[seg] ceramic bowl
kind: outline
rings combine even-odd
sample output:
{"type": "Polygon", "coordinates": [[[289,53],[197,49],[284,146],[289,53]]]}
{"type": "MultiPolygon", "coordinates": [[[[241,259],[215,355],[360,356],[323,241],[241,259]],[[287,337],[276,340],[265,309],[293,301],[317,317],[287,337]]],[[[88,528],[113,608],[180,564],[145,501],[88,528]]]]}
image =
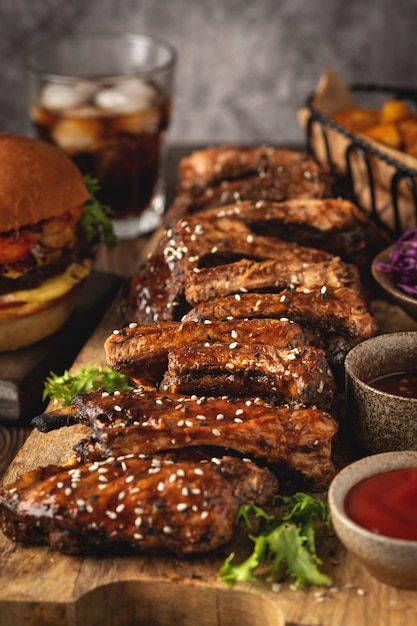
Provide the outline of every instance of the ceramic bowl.
{"type": "Polygon", "coordinates": [[[402,332],[382,335],[367,340],[354,347],[347,355],[345,359],[346,409],[346,422],[357,444],[369,452],[376,453],[398,450],[417,450],[417,398],[406,398],[381,391],[370,386],[369,382],[378,377],[403,371],[411,373],[417,372],[417,332],[402,332]]]}
{"type": "Polygon", "coordinates": [[[345,512],[344,504],[347,493],[358,482],[374,475],[389,471],[417,467],[417,451],[402,451],[385,453],[366,457],[349,465],[335,476],[329,488],[329,506],[333,527],[341,543],[358,558],[372,575],[384,583],[394,586],[411,589],[417,589],[417,541],[392,538],[371,532],[352,521],[345,512]]]}
{"type": "Polygon", "coordinates": [[[378,262],[383,261],[388,264],[390,252],[394,249],[395,244],[383,251],[376,256],[372,264],[372,274],[374,279],[389,298],[414,320],[417,321],[417,297],[412,297],[407,294],[396,286],[393,274],[379,270],[376,267],[378,262]]]}

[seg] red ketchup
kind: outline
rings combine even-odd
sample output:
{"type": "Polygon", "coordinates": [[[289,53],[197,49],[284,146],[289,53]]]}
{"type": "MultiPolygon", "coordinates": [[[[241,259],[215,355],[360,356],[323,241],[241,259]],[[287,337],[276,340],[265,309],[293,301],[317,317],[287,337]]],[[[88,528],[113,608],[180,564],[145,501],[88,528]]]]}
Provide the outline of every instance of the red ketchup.
{"type": "Polygon", "coordinates": [[[360,482],[349,491],[345,499],[345,509],[347,514],[354,522],[371,531],[379,534],[401,539],[417,540],[417,468],[408,468],[389,472],[373,476],[360,482]]]}

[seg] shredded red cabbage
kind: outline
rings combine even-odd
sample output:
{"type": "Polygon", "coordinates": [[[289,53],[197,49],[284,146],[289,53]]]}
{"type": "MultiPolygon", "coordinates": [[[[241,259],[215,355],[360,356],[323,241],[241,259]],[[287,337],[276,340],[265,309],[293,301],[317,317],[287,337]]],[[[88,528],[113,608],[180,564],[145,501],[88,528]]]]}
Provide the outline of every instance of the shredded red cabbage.
{"type": "Polygon", "coordinates": [[[393,249],[389,255],[389,264],[379,260],[374,267],[380,271],[394,274],[394,280],[397,287],[409,295],[413,296],[417,296],[417,227],[404,232],[397,241],[393,249]]]}

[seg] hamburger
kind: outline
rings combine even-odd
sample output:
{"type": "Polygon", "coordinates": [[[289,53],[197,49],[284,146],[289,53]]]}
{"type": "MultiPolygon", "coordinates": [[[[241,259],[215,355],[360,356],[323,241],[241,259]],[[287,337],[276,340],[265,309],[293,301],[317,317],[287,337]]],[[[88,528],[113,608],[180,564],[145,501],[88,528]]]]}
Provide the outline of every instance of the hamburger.
{"type": "MultiPolygon", "coordinates": [[[[59,149],[42,141],[10,133],[0,133],[0,352],[18,349],[32,344],[52,334],[62,327],[69,317],[74,307],[76,294],[92,269],[94,258],[94,246],[101,237],[102,231],[89,213],[89,206],[97,207],[81,173],[69,158],[59,149]]],[[[104,206],[100,216],[110,223],[108,208],[104,206]]]]}

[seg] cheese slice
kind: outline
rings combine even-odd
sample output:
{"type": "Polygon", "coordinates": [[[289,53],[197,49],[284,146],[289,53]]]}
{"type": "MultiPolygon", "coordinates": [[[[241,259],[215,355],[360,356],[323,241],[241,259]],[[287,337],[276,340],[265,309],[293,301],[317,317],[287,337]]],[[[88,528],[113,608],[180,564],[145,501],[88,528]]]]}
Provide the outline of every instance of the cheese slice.
{"type": "Polygon", "coordinates": [[[49,304],[61,298],[89,275],[92,268],[92,260],[86,259],[79,263],[74,263],[69,266],[65,272],[59,275],[48,279],[39,286],[33,289],[22,290],[0,296],[0,316],[12,317],[15,315],[27,315],[36,310],[43,308],[49,304]]]}

